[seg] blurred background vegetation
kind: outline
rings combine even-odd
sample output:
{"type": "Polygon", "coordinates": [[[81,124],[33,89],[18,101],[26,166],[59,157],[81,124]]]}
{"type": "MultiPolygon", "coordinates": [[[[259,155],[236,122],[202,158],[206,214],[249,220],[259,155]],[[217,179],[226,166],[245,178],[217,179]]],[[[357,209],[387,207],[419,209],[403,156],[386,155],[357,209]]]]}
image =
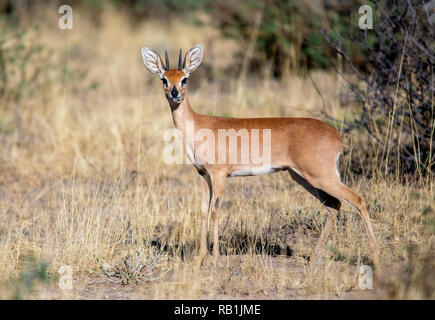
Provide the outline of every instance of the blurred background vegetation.
{"type": "MultiPolygon", "coordinates": [[[[219,28],[223,36],[235,39],[240,43],[242,49],[246,49],[254,36],[255,47],[253,56],[249,66],[249,72],[262,71],[261,66],[266,62],[270,63],[275,77],[281,78],[290,71],[302,72],[316,68],[330,68],[330,61],[336,59],[336,54],[330,49],[320,31],[326,28],[335,33],[347,35],[358,29],[357,25],[358,13],[355,9],[361,1],[320,0],[309,1],[263,0],[258,1],[250,0],[222,0],[218,1],[204,0],[189,0],[185,1],[173,0],[73,0],[68,2],[74,8],[80,7],[92,17],[97,26],[99,22],[99,16],[106,6],[110,6],[125,12],[129,17],[129,21],[133,26],[150,19],[156,20],[163,24],[167,23],[172,19],[182,19],[199,26],[205,23],[210,23],[219,28]],[[207,13],[212,20],[204,21],[198,13],[207,13]]],[[[2,0],[0,4],[1,13],[17,17],[31,13],[33,7],[43,4],[64,4],[60,0],[44,0],[36,2],[25,0],[18,1],[2,0]]],[[[352,54],[354,60],[359,66],[363,61],[363,50],[352,45],[346,36],[347,47],[354,50],[352,54]]],[[[244,59],[242,53],[239,59],[244,59]]]]}
{"type": "MultiPolygon", "coordinates": [[[[145,21],[153,21],[164,26],[175,19],[199,27],[213,25],[222,36],[237,41],[238,49],[233,54],[232,63],[221,69],[210,66],[214,61],[205,62],[201,71],[209,79],[220,77],[238,78],[237,96],[241,95],[240,83],[244,80],[270,76],[278,81],[287,79],[290,73],[306,77],[314,70],[325,70],[339,73],[337,96],[341,105],[351,105],[354,117],[344,120],[324,114],[325,119],[336,125],[341,122],[345,132],[362,129],[366,132],[368,146],[361,155],[356,152],[351,166],[354,172],[371,176],[374,170],[399,176],[403,174],[421,177],[432,174],[434,170],[433,154],[434,112],[434,66],[435,56],[433,24],[435,1],[379,1],[369,2],[373,10],[374,30],[361,31],[358,27],[359,14],[357,9],[367,1],[317,0],[313,1],[261,0],[214,0],[112,0],[108,1],[92,0],[70,0],[69,4],[91,17],[96,29],[101,25],[101,13],[109,7],[124,13],[133,29],[145,21]]],[[[67,80],[85,78],[87,69],[73,71],[66,65],[61,69],[55,68],[50,51],[44,49],[38,41],[37,22],[25,23],[36,7],[47,5],[61,5],[63,1],[45,0],[36,2],[27,0],[0,0],[2,31],[0,37],[0,98],[7,102],[18,101],[22,96],[41,92],[50,77],[65,84],[67,80]],[[24,41],[24,34],[34,32],[34,41],[24,41]]],[[[85,91],[99,88],[95,81],[81,90],[85,91]]],[[[1,130],[8,130],[6,125],[0,121],[1,130]]]]}

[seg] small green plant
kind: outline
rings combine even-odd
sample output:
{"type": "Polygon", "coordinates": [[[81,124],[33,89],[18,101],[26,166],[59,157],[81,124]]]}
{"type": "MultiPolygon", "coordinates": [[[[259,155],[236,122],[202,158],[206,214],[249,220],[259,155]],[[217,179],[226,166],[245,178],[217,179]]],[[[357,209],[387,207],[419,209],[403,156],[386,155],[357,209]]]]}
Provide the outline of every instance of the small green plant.
{"type": "Polygon", "coordinates": [[[12,279],[8,281],[7,285],[10,289],[12,293],[12,298],[16,300],[20,300],[25,299],[31,294],[35,292],[36,287],[41,284],[48,284],[52,279],[48,272],[48,263],[40,260],[32,253],[23,256],[21,259],[23,267],[18,277],[12,279]]]}
{"type": "Polygon", "coordinates": [[[31,96],[39,92],[46,84],[48,80],[48,72],[53,68],[51,56],[52,52],[41,45],[37,39],[39,35],[39,31],[38,27],[34,25],[17,29],[13,22],[3,18],[0,21],[0,27],[2,31],[0,35],[0,98],[5,102],[17,102],[26,97],[31,96]]]}
{"type": "Polygon", "coordinates": [[[374,266],[372,262],[368,256],[364,255],[360,257],[359,257],[355,255],[351,256],[347,256],[336,247],[330,245],[329,250],[330,251],[332,258],[336,261],[341,261],[346,263],[350,265],[358,265],[356,264],[368,265],[372,267],[374,267],[374,266]]]}
{"type": "Polygon", "coordinates": [[[132,254],[128,254],[123,257],[121,262],[111,265],[104,261],[97,258],[97,262],[99,263],[101,272],[108,277],[111,282],[124,284],[125,285],[129,284],[129,280],[134,280],[136,284],[144,282],[156,281],[162,278],[170,269],[164,267],[164,263],[168,260],[168,255],[161,250],[151,246],[144,245],[140,247],[132,254]]]}

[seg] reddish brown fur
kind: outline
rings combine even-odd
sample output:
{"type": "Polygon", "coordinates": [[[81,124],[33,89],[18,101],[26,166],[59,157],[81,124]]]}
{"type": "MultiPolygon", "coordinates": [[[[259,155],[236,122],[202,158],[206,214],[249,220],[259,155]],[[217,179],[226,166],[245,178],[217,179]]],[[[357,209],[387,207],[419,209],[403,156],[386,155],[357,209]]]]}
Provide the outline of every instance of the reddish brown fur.
{"type": "MultiPolygon", "coordinates": [[[[163,75],[169,82],[168,88],[164,88],[171,109],[175,127],[180,130],[186,144],[186,128],[188,121],[194,122],[195,132],[203,128],[211,130],[217,138],[219,129],[245,129],[249,132],[253,129],[271,129],[271,166],[288,170],[292,178],[314,196],[320,200],[330,214],[311,258],[311,262],[317,261],[341,206],[340,200],[344,201],[355,207],[363,219],[372,252],[374,263],[378,262],[378,246],[371,225],[368,212],[363,198],[341,183],[339,175],[336,169],[336,162],[339,154],[343,148],[343,143],[336,129],[318,120],[309,118],[236,118],[218,117],[198,114],[193,111],[188,100],[186,87],[181,87],[180,82],[186,74],[187,69],[179,70],[175,69],[164,71],[163,75]],[[182,96],[181,102],[174,102],[169,95],[174,86],[182,96]]],[[[236,170],[251,170],[262,165],[250,163],[244,164],[217,164],[217,144],[215,145],[216,155],[215,160],[198,163],[197,147],[202,142],[196,142],[192,145],[187,144],[187,149],[193,150],[193,163],[203,178],[202,222],[199,261],[200,265],[206,256],[207,217],[210,210],[213,218],[213,254],[215,262],[219,255],[218,226],[218,210],[220,199],[224,191],[226,178],[236,170]]],[[[237,142],[237,150],[227,150],[241,156],[240,144],[237,142]]],[[[260,151],[263,143],[260,139],[260,151]]]]}
{"type": "MultiPolygon", "coordinates": [[[[343,143],[336,129],[318,120],[309,118],[235,118],[217,117],[197,114],[191,108],[187,96],[183,100],[172,113],[175,126],[185,134],[187,120],[194,121],[196,131],[202,128],[212,129],[216,137],[218,129],[257,129],[270,128],[272,139],[272,166],[279,166],[288,167],[291,175],[296,181],[322,202],[330,214],[311,258],[312,262],[317,261],[319,257],[340,208],[340,200],[344,200],[356,208],[363,219],[375,263],[378,263],[378,247],[363,198],[342,184],[336,170],[336,161],[339,153],[343,148],[343,143]]],[[[206,214],[211,210],[214,223],[213,239],[214,243],[214,260],[218,258],[218,205],[214,205],[221,196],[224,190],[225,179],[235,170],[251,168],[251,164],[219,164],[204,163],[204,175],[205,180],[203,187],[203,218],[199,264],[206,257],[206,214]]],[[[240,153],[240,150],[234,151],[240,153]]]]}

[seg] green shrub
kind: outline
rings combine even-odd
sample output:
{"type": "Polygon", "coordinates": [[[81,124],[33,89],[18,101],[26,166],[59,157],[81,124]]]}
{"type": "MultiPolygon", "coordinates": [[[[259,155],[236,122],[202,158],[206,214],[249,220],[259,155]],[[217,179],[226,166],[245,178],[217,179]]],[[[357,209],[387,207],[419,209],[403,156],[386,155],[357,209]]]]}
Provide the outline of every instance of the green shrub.
{"type": "Polygon", "coordinates": [[[38,37],[39,31],[37,26],[23,27],[17,27],[15,21],[3,18],[0,22],[0,28],[2,31],[0,34],[0,100],[6,105],[11,102],[17,102],[22,99],[40,92],[48,80],[48,73],[52,69],[51,58],[52,52],[43,48],[35,39],[38,37]]]}
{"type": "MultiPolygon", "coordinates": [[[[242,47],[246,48],[248,43],[254,39],[255,43],[255,53],[252,59],[251,70],[259,70],[265,62],[271,65],[274,76],[280,78],[287,74],[290,70],[299,71],[316,68],[328,68],[332,65],[327,61],[335,58],[335,54],[328,46],[320,32],[322,28],[328,28],[333,33],[349,33],[358,24],[351,24],[352,18],[352,13],[358,14],[358,7],[356,1],[352,1],[348,4],[335,7],[327,7],[323,8],[315,5],[310,1],[266,0],[259,1],[247,0],[240,1],[216,1],[212,7],[212,18],[225,36],[236,39],[242,43],[242,47]],[[260,16],[261,20],[256,29],[254,20],[260,16]]],[[[349,40],[346,45],[351,47],[349,40]]]]}
{"type": "Polygon", "coordinates": [[[37,258],[33,253],[29,253],[24,255],[21,257],[22,267],[20,274],[16,277],[9,280],[6,285],[10,290],[12,294],[11,298],[18,300],[26,299],[30,294],[34,293],[38,285],[43,284],[48,284],[53,280],[51,275],[48,272],[48,263],[37,258]]]}

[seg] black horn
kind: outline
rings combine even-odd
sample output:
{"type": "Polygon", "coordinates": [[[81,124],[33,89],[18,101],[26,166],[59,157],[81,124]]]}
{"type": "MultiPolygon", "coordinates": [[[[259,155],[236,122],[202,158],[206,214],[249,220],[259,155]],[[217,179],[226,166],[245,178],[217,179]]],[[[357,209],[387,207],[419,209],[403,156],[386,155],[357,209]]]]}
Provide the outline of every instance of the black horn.
{"type": "Polygon", "coordinates": [[[170,66],[169,65],[169,61],[168,57],[167,50],[165,50],[165,58],[166,66],[166,70],[169,70],[170,66]]]}
{"type": "Polygon", "coordinates": [[[178,69],[181,71],[182,67],[182,52],[181,47],[179,53],[178,69]]]}

